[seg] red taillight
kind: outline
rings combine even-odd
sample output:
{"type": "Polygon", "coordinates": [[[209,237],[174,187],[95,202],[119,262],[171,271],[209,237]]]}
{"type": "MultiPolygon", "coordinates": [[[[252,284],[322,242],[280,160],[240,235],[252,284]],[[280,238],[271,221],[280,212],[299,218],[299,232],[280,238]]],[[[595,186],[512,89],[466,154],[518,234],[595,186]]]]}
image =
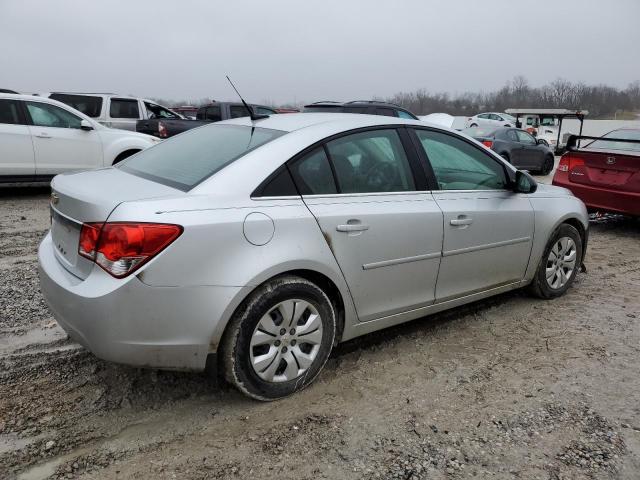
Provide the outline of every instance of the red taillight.
{"type": "Polygon", "coordinates": [[[490,149],[492,148],[493,142],[489,140],[483,140],[481,143],[486,147],[490,149]]]}
{"type": "Polygon", "coordinates": [[[160,121],[158,123],[158,133],[160,138],[167,138],[168,135],[167,130],[164,124],[160,121]]]}
{"type": "Polygon", "coordinates": [[[87,223],[82,226],[79,243],[79,254],[95,262],[106,271],[117,278],[121,278],[135,271],[174,241],[183,231],[181,226],[170,224],[116,222],[112,223],[87,223]]]}
{"type": "Polygon", "coordinates": [[[575,156],[568,153],[561,157],[557,170],[563,172],[567,172],[574,169],[576,167],[584,165],[584,159],[575,156]]]}

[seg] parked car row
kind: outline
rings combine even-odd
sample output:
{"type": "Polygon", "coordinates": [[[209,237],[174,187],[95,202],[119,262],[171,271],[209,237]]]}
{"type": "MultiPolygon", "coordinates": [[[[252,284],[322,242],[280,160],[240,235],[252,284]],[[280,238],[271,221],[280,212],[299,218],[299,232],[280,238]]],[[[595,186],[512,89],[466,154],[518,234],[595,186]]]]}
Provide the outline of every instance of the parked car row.
{"type": "Polygon", "coordinates": [[[50,180],[54,175],[72,170],[87,169],[110,166],[142,150],[159,142],[159,140],[151,136],[128,131],[108,128],[65,104],[51,99],[37,96],[0,93],[0,182],[29,182],[50,180]]]}

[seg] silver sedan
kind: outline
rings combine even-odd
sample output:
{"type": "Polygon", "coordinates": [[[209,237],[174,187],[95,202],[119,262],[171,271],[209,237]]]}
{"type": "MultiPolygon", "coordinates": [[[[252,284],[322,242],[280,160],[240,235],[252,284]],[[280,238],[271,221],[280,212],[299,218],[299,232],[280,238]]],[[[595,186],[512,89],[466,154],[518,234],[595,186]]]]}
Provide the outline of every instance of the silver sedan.
{"type": "Polygon", "coordinates": [[[144,151],[111,168],[61,175],[53,179],[51,200],[52,228],[39,247],[41,288],[57,320],[70,336],[103,359],[133,365],[172,369],[220,368],[230,382],[251,397],[271,401],[302,389],[317,377],[335,344],[380,329],[524,286],[541,299],[561,296],[574,281],[586,251],[588,220],[584,204],[565,189],[537,184],[526,172],[518,171],[486,147],[459,133],[413,120],[364,115],[309,113],[272,116],[263,120],[237,119],[194,129],[144,151]]]}

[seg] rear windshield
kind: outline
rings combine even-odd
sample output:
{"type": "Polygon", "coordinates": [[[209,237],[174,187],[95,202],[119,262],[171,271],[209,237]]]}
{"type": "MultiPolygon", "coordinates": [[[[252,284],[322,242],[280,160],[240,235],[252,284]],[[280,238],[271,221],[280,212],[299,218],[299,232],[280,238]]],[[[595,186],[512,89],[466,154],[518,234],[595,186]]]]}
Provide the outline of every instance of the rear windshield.
{"type": "Polygon", "coordinates": [[[50,98],[61,102],[75,109],[92,118],[96,118],[100,116],[102,107],[102,97],[82,95],[64,94],[57,94],[55,93],[50,95],[50,98]]]}
{"type": "Polygon", "coordinates": [[[602,138],[635,140],[639,143],[617,142],[614,140],[596,140],[585,147],[589,149],[618,150],[625,150],[629,151],[640,152],[640,130],[615,130],[604,135],[602,138]]]}
{"type": "Polygon", "coordinates": [[[496,134],[496,129],[490,129],[478,127],[473,127],[471,128],[467,128],[461,131],[469,136],[474,138],[478,138],[482,137],[483,138],[492,137],[496,134]]]}
{"type": "Polygon", "coordinates": [[[256,148],[286,133],[278,130],[232,125],[209,125],[185,132],[137,154],[117,165],[123,171],[172,187],[185,191],[190,190],[203,181],[234,161],[256,148]]]}

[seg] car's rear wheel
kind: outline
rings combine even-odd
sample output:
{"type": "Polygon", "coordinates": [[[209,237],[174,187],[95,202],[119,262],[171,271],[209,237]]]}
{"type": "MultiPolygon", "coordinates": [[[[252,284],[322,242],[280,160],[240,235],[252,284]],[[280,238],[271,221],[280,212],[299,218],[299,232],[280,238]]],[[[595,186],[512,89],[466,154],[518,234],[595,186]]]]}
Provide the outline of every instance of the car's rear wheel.
{"type": "Polygon", "coordinates": [[[475,123],[472,123],[470,126],[470,128],[474,128],[479,126],[475,123]]]}
{"type": "Polygon", "coordinates": [[[316,285],[302,278],[293,276],[283,276],[267,282],[251,294],[236,311],[223,340],[221,358],[226,379],[244,393],[256,399],[267,401],[284,397],[304,388],[314,380],[328,359],[334,340],[336,328],[334,307],[326,294],[316,285]]]}
{"type": "Polygon", "coordinates": [[[532,293],[540,298],[549,299],[560,296],[566,292],[575,279],[581,263],[583,252],[582,240],[578,232],[572,225],[562,224],[553,234],[546,247],[531,286],[532,293]]]}
{"type": "Polygon", "coordinates": [[[508,153],[504,152],[500,153],[500,155],[503,159],[509,163],[511,163],[510,161],[510,157],[508,153]]]}

